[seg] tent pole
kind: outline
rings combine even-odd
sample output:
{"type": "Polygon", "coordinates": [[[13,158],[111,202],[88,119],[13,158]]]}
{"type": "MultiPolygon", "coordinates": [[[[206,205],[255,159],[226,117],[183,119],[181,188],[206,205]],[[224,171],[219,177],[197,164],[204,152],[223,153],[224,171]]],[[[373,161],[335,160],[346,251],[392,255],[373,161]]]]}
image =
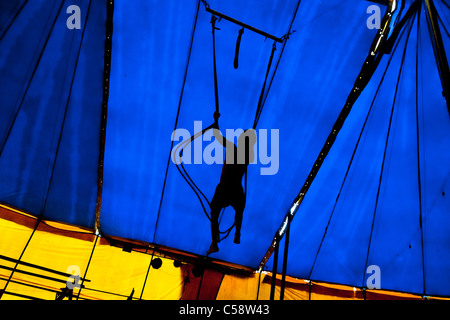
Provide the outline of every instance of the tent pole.
{"type": "Polygon", "coordinates": [[[309,280],[308,293],[308,300],[311,300],[312,286],[312,282],[313,281],[309,280]]]}
{"type": "Polygon", "coordinates": [[[433,35],[432,43],[435,54],[436,60],[443,89],[443,96],[445,97],[448,111],[450,116],[450,75],[449,66],[446,54],[441,35],[440,29],[437,18],[438,14],[433,2],[433,0],[425,0],[428,21],[433,35]]]}
{"type": "Polygon", "coordinates": [[[276,281],[277,269],[278,262],[279,240],[280,238],[277,237],[275,244],[275,249],[273,263],[272,276],[271,283],[270,300],[274,300],[275,290],[276,281]]]}
{"type": "Polygon", "coordinates": [[[257,289],[256,300],[259,300],[260,284],[261,284],[261,273],[263,272],[259,272],[258,279],[258,284],[257,289]]]}
{"type": "Polygon", "coordinates": [[[97,187],[97,193],[95,217],[95,228],[96,234],[100,234],[100,218],[102,197],[103,181],[104,156],[105,150],[106,132],[109,90],[111,63],[112,42],[113,26],[113,22],[114,0],[108,0],[107,3],[106,40],[105,38],[104,67],[103,92],[103,98],[101,114],[99,153],[97,187]]]}
{"type": "Polygon", "coordinates": [[[288,220],[286,233],[285,238],[284,253],[283,260],[282,275],[280,293],[280,300],[284,300],[285,282],[287,265],[288,255],[289,244],[290,230],[290,226],[292,219],[292,217],[289,213],[288,218],[288,220]]]}

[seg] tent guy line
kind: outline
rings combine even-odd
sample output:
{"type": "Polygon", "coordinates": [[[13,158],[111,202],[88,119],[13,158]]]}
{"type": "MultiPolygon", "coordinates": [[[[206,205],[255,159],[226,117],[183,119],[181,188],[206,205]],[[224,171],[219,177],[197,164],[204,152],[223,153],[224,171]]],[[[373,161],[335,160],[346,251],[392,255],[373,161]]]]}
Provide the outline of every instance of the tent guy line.
{"type": "Polygon", "coordinates": [[[415,100],[416,131],[417,168],[418,188],[419,214],[419,218],[421,233],[421,238],[422,272],[422,277],[423,281],[422,283],[423,289],[422,294],[425,295],[426,293],[426,284],[425,261],[425,254],[423,222],[423,209],[421,173],[420,146],[420,136],[419,132],[420,128],[419,121],[419,76],[419,45],[421,41],[420,36],[420,24],[421,10],[418,10],[417,15],[417,30],[416,32],[417,44],[415,60],[415,85],[416,89],[415,100]]]}
{"type": "MultiPolygon", "coordinates": [[[[361,129],[351,157],[338,193],[335,201],[322,238],[319,247],[317,251],[309,273],[307,279],[311,279],[311,276],[319,254],[326,236],[328,228],[331,222],[334,213],[343,188],[346,182],[358,148],[360,144],[363,133],[365,129],[373,108],[375,101],[379,94],[381,87],[384,82],[386,74],[392,61],[393,55],[397,48],[400,41],[396,41],[391,52],[393,53],[390,55],[388,60],[384,71],[377,88],[375,93],[363,124],[361,129]]],[[[401,29],[400,39],[403,33],[405,29],[401,29]]]]}
{"type": "Polygon", "coordinates": [[[111,64],[113,26],[114,0],[107,0],[107,14],[105,42],[104,57],[103,87],[102,109],[100,128],[100,134],[99,153],[98,164],[97,187],[97,192],[95,214],[95,220],[94,227],[98,236],[101,232],[100,225],[101,209],[103,185],[104,166],[105,154],[106,132],[107,124],[108,104],[110,84],[111,64]]]}
{"type": "Polygon", "coordinates": [[[39,66],[44,53],[46,49],[52,33],[64,4],[62,1],[61,4],[57,11],[51,26],[48,34],[45,40],[34,67],[28,82],[26,86],[21,99],[16,108],[6,132],[5,136],[3,137],[3,141],[0,141],[0,156],[2,155],[6,144],[11,134],[13,128],[26,97],[37,70],[39,66]]]}
{"type": "MultiPolygon", "coordinates": [[[[367,251],[365,265],[363,272],[362,286],[365,286],[366,271],[368,267],[369,261],[369,256],[372,246],[373,232],[377,210],[378,209],[380,192],[383,178],[383,174],[385,170],[386,156],[390,138],[395,107],[398,96],[399,85],[403,70],[407,50],[410,36],[412,29],[413,24],[417,15],[417,13],[409,17],[409,25],[401,31],[405,31],[407,29],[406,33],[406,38],[399,69],[396,83],[395,87],[394,96],[390,113],[389,120],[388,129],[386,135],[382,161],[380,173],[379,175],[375,206],[373,211],[373,215],[367,251]]],[[[391,58],[394,54],[394,52],[391,52],[391,58]]]]}
{"type": "MultiPolygon", "coordinates": [[[[383,53],[383,45],[386,39],[386,35],[389,34],[389,26],[391,22],[393,14],[397,8],[397,2],[394,0],[390,4],[383,19],[383,26],[379,31],[373,42],[371,49],[367,58],[356,81],[353,89],[348,98],[346,103],[334,125],[326,141],[303,186],[293,204],[286,215],[284,220],[281,226],[273,238],[272,243],[261,262],[258,270],[261,272],[274,250],[275,254],[273,261],[273,271],[276,276],[278,263],[278,250],[279,244],[284,235],[286,235],[283,262],[282,280],[281,289],[281,300],[284,296],[284,280],[286,275],[290,228],[290,225],[298,208],[302,202],[306,193],[307,192],[323,162],[335,140],[335,139],[351,109],[352,104],[356,101],[361,92],[367,84],[372,75],[376,69],[383,53]]],[[[272,281],[271,288],[271,299],[274,300],[275,281],[272,281]]]]}
{"type": "Polygon", "coordinates": [[[269,248],[260,263],[258,270],[262,271],[272,253],[279,244],[285,233],[287,225],[291,221],[303,200],[305,195],[318,172],[325,158],[332,146],[340,129],[341,129],[346,118],[350,112],[352,106],[371,77],[377,66],[380,58],[383,54],[383,45],[386,41],[386,36],[389,32],[392,16],[397,7],[397,1],[393,0],[390,4],[383,19],[382,27],[378,32],[373,42],[369,53],[363,65],[351,92],[329,135],[316,160],[306,180],[288,211],[280,227],[276,233],[269,248]]]}

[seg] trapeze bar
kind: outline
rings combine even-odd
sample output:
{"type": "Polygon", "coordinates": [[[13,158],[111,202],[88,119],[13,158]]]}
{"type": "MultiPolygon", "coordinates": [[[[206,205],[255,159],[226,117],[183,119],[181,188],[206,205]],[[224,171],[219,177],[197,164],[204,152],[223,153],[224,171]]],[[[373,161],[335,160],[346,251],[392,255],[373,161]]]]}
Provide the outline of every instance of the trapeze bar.
{"type": "Polygon", "coordinates": [[[250,30],[259,34],[265,37],[281,43],[282,43],[284,39],[276,37],[270,34],[253,27],[249,25],[239,21],[226,15],[216,11],[208,7],[206,7],[206,11],[214,15],[229,21],[238,25],[246,29],[250,30]]]}

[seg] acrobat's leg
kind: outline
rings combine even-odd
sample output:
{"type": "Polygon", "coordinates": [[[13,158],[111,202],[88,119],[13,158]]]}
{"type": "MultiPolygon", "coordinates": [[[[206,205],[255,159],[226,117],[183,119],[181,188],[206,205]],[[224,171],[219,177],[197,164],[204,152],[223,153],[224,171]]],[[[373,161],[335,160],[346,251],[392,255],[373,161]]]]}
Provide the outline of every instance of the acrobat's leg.
{"type": "Polygon", "coordinates": [[[219,237],[219,225],[218,221],[221,209],[222,209],[222,198],[221,186],[217,186],[214,196],[211,202],[211,236],[212,240],[211,245],[208,251],[207,250],[207,255],[219,251],[218,245],[219,237]]]}
{"type": "Polygon", "coordinates": [[[235,218],[235,225],[236,229],[235,232],[234,243],[239,244],[240,244],[241,228],[243,216],[243,210],[239,211],[236,211],[235,218]]]}
{"type": "Polygon", "coordinates": [[[207,255],[219,251],[218,245],[219,235],[219,230],[218,219],[220,211],[220,209],[215,208],[211,210],[211,235],[212,241],[209,250],[207,251],[207,255]]]}
{"type": "Polygon", "coordinates": [[[241,229],[243,217],[243,214],[245,206],[245,195],[242,191],[236,200],[236,202],[233,207],[234,207],[235,211],[235,232],[234,243],[238,244],[240,243],[241,229]]]}

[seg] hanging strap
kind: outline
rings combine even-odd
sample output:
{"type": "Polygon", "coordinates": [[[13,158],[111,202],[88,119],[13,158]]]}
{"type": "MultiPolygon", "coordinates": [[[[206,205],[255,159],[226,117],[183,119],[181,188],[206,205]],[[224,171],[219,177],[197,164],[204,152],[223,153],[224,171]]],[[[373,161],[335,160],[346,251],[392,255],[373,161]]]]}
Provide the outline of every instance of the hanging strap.
{"type": "Polygon", "coordinates": [[[263,107],[263,103],[262,103],[265,91],[265,89],[269,73],[272,63],[275,51],[276,51],[276,42],[273,43],[273,44],[271,53],[266,72],[265,78],[262,89],[260,95],[254,120],[253,129],[255,129],[259,120],[263,107]]]}
{"type": "Polygon", "coordinates": [[[235,53],[234,64],[234,68],[237,69],[238,69],[238,65],[240,45],[241,39],[244,32],[244,28],[243,28],[239,30],[239,33],[237,39],[235,53]]]}
{"type": "Polygon", "coordinates": [[[190,176],[184,167],[182,160],[183,152],[185,148],[189,145],[196,139],[201,136],[207,131],[213,128],[213,125],[212,125],[198,132],[178,145],[173,152],[176,167],[178,171],[194,192],[199,200],[205,214],[209,220],[211,219],[207,209],[206,208],[206,204],[210,207],[210,203],[205,195],[195,183],[190,176]],[[205,204],[202,199],[203,198],[206,203],[205,204]]]}

